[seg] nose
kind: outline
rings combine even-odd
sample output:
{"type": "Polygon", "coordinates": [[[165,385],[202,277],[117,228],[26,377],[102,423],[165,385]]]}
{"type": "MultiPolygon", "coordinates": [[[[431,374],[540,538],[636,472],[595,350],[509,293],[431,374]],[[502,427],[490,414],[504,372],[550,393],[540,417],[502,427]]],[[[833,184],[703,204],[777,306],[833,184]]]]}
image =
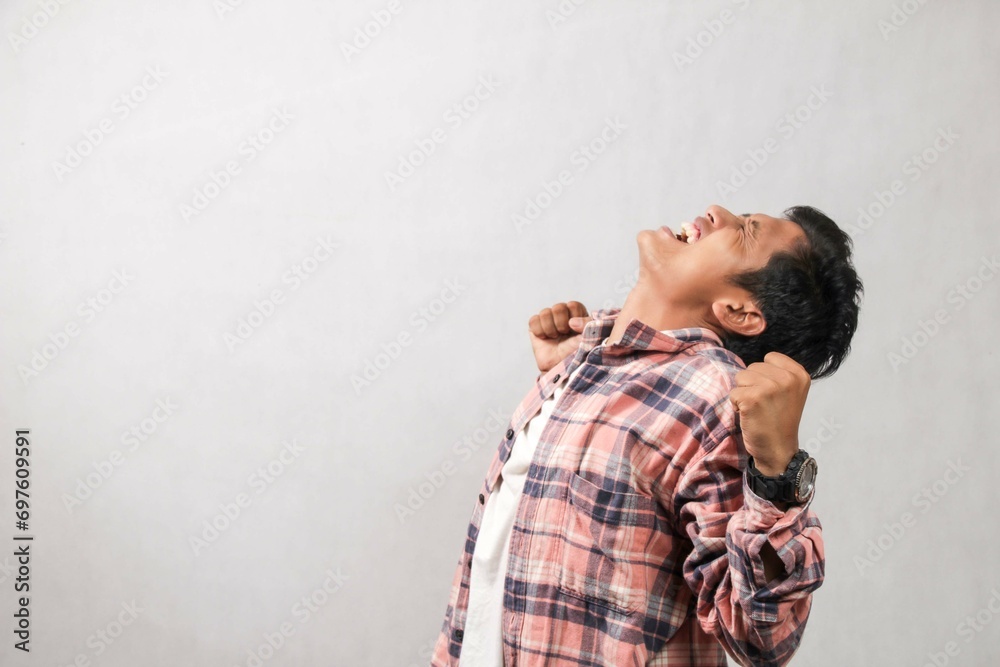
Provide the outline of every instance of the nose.
{"type": "Polygon", "coordinates": [[[717,205],[711,205],[706,209],[705,217],[710,223],[713,229],[720,228],[732,224],[736,221],[737,217],[725,208],[717,205]]]}

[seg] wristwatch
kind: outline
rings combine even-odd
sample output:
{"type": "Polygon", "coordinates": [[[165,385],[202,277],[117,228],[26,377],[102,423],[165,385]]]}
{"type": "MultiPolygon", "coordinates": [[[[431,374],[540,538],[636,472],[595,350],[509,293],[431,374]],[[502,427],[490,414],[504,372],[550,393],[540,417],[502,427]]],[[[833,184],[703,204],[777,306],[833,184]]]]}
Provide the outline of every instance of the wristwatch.
{"type": "Polygon", "coordinates": [[[747,469],[749,486],[754,493],[764,499],[771,501],[775,500],[795,504],[807,502],[814,492],[814,484],[818,469],[817,461],[804,450],[799,450],[792,459],[785,472],[777,476],[765,476],[755,467],[753,457],[749,456],[747,469]]]}

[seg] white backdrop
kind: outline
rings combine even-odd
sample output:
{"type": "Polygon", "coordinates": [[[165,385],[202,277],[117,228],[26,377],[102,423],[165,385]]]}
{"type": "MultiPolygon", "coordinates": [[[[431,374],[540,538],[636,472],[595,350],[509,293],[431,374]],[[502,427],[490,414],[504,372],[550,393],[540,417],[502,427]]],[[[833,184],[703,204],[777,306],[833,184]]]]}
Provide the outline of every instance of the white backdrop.
{"type": "Polygon", "coordinates": [[[896,0],[795,3],[759,0],[692,2],[546,0],[495,3],[183,1],[160,3],[11,0],[0,7],[0,150],[0,279],[3,454],[0,465],[0,575],[4,665],[427,665],[477,491],[507,418],[536,376],[527,336],[527,318],[552,302],[578,299],[592,309],[621,304],[635,277],[637,231],[687,219],[711,204],[774,214],[793,204],[814,204],[852,231],[866,296],[853,354],[837,376],[812,385],[801,441],[820,461],[816,510],[824,526],[828,569],[794,665],[994,665],[1000,658],[997,449],[998,208],[998,3],[896,0]],[[30,655],[14,649],[15,535],[31,534],[30,655]],[[15,430],[31,430],[29,530],[14,528],[15,430]]]}

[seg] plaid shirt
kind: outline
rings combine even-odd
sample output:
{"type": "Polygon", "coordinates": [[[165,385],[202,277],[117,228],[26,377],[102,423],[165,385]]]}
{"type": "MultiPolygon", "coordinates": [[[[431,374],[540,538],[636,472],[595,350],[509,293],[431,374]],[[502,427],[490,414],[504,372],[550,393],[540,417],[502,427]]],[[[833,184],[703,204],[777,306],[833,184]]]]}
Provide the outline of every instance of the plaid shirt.
{"type": "Polygon", "coordinates": [[[514,413],[476,500],[431,663],[432,667],[458,666],[469,597],[469,572],[485,501],[493,489],[518,431],[535,415],[560,378],[585,365],[570,386],[566,387],[541,435],[519,503],[509,547],[502,620],[506,667],[605,665],[619,667],[650,665],[709,667],[726,665],[726,652],[742,665],[785,665],[797,649],[811,608],[812,592],[821,585],[825,573],[821,524],[807,503],[783,512],[751,491],[745,477],[747,457],[735,412],[728,399],[737,372],[745,366],[710,330],[698,327],[661,332],[633,318],[618,345],[598,346],[610,333],[620,309],[603,309],[587,324],[577,351],[540,376],[514,413]],[[767,583],[760,551],[767,540],[785,565],[785,572],[767,583]]]}

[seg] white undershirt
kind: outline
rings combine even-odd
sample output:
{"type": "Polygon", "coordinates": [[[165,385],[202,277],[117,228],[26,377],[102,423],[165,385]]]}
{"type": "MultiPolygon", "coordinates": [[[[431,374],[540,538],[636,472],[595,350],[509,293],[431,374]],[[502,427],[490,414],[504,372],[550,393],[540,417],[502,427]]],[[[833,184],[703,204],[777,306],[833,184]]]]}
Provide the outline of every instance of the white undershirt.
{"type": "Polygon", "coordinates": [[[505,578],[507,567],[507,554],[518,503],[529,467],[541,434],[558,399],[569,382],[582,369],[582,364],[566,378],[562,378],[552,396],[544,401],[540,410],[517,435],[495,486],[486,503],[472,559],[467,617],[460,657],[460,667],[503,667],[502,616],[505,578]]]}

